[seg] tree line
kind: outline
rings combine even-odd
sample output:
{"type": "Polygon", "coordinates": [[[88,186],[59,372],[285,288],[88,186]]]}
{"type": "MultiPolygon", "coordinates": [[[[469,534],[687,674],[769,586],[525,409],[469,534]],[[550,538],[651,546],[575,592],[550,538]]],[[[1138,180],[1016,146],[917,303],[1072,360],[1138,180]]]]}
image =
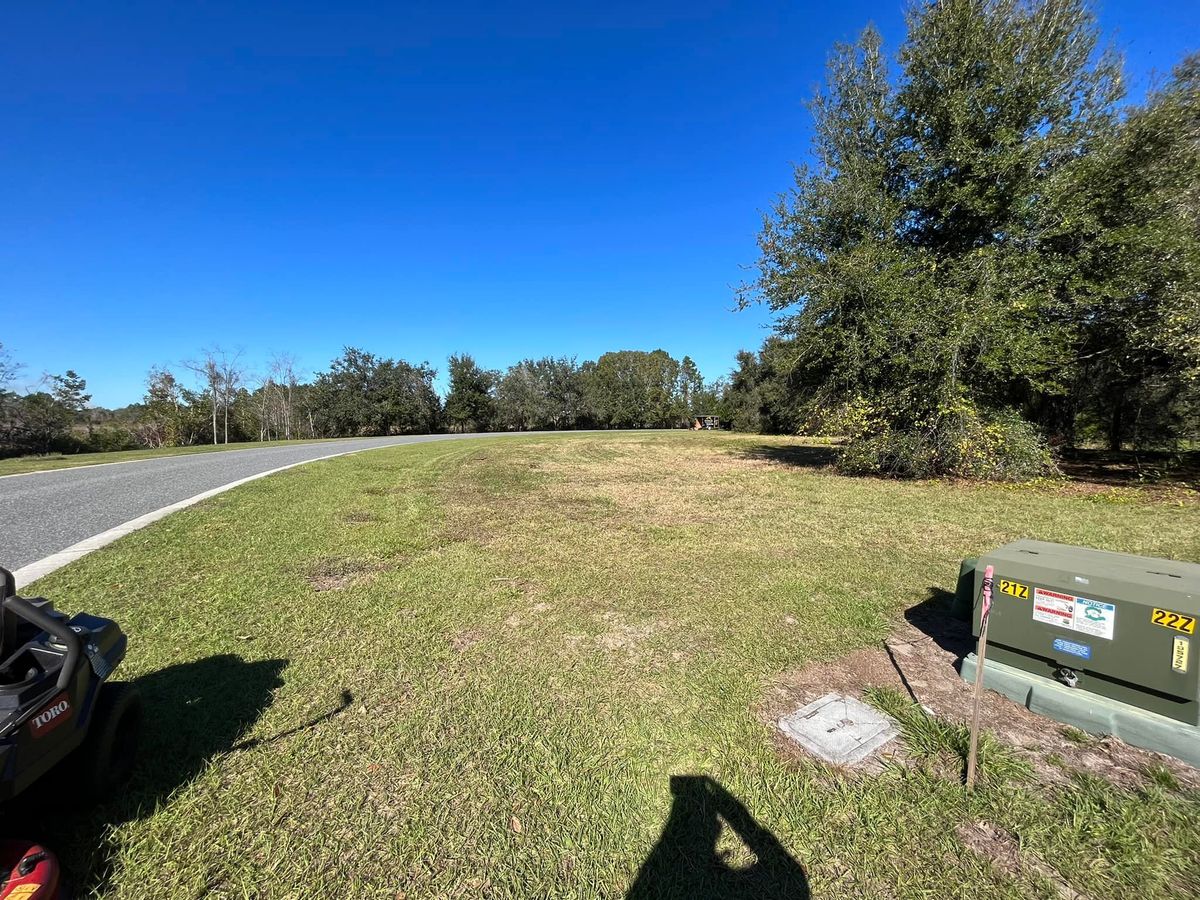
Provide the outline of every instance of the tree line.
{"type": "Polygon", "coordinates": [[[1108,46],[1085,0],[938,0],[910,8],[906,38],[891,62],[874,28],[832,52],[826,84],[812,102],[814,163],[795,168],[795,185],[764,216],[756,275],[741,291],[741,303],[765,303],[778,314],[778,329],[759,351],[742,353],[730,382],[730,404],[739,427],[783,432],[826,431],[847,436],[843,470],[908,475],[1020,476],[1044,469],[1050,449],[1102,443],[1111,448],[1188,448],[1200,438],[1200,57],[1189,55],[1140,104],[1125,104],[1122,61],[1108,46]]]}
{"type": "Polygon", "coordinates": [[[142,401],[114,411],[91,406],[86,381],[75,372],[42,377],[39,389],[20,394],[10,389],[19,368],[0,345],[0,454],[75,452],[279,440],[422,433],[545,430],[585,428],[661,428],[688,425],[694,416],[721,414],[725,384],[705,382],[690,356],[677,360],[664,351],[615,351],[581,363],[564,356],[522,360],[502,371],[483,369],[468,353],[452,355],[448,362],[449,387],[444,399],[433,385],[438,372],[427,363],[413,364],[349,346],[323,370],[304,380],[290,355],[274,356],[261,374],[251,374],[239,354],[214,348],[176,366],[150,369],[142,401]]]}
{"type": "Polygon", "coordinates": [[[310,380],[300,378],[291,357],[278,357],[252,377],[236,355],[213,350],[179,367],[151,371],[143,401],[121,410],[95,410],[78,373],[50,376],[23,397],[9,390],[16,368],[0,349],[0,453],[438,431],[667,427],[712,413],[739,430],[843,436],[842,471],[909,476],[1021,477],[1046,471],[1054,453],[1083,445],[1184,450],[1200,445],[1200,54],[1188,55],[1140,103],[1126,103],[1122,60],[1108,45],[1087,0],[919,0],[909,9],[906,36],[892,59],[871,26],[855,42],[833,48],[825,85],[812,101],[812,162],[796,167],[793,187],[764,214],[755,276],[739,291],[739,304],[765,303],[777,316],[776,332],[756,351],[742,351],[729,378],[706,383],[688,356],[678,361],[663,351],[613,351],[581,363],[561,356],[522,360],[504,370],[486,370],[464,353],[448,360],[449,391],[443,399],[434,388],[435,369],[350,348],[310,380]]]}

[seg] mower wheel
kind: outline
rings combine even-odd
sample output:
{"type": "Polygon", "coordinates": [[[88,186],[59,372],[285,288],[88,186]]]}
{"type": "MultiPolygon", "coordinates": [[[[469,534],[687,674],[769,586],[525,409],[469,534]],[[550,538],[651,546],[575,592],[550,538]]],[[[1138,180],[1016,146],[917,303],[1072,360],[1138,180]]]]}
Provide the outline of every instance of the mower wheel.
{"type": "Polygon", "coordinates": [[[85,743],[78,750],[78,772],[82,789],[92,800],[99,801],[111,797],[130,777],[135,760],[142,722],[142,702],[137,688],[130,683],[111,682],[102,684],[85,743]]]}

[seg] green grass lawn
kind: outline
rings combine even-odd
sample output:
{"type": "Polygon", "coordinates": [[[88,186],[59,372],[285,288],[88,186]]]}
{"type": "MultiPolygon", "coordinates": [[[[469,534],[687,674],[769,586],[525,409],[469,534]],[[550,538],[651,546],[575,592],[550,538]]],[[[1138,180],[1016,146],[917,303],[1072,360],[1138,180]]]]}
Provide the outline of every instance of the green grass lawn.
{"type": "Polygon", "coordinates": [[[1151,774],[1138,790],[1118,789],[1082,772],[1052,791],[1029,780],[1020,767],[997,766],[974,796],[930,766],[851,775],[781,757],[757,708],[780,674],[876,642],[934,587],[952,590],[960,559],[1022,536],[1184,559],[1200,559],[1200,507],[1145,499],[1135,492],[1069,493],[1054,485],[1015,488],[841,478],[814,467],[823,452],[789,439],[671,433],[488,439],[407,446],[300,467],[214,498],[124,539],[37,583],[58,605],[116,617],[131,636],[122,676],[139,681],[148,707],[143,761],[128,794],[97,810],[46,817],[38,834],[59,850],[72,876],[99,895],[129,897],[613,897],[1016,898],[1061,896],[1039,874],[1008,874],[963,848],[955,826],[983,820],[1018,836],[1022,851],[1050,863],[1073,888],[1092,898],[1195,896],[1200,879],[1200,797],[1151,774]]]}
{"type": "Polygon", "coordinates": [[[84,466],[190,454],[279,446],[307,443],[334,442],[345,439],[306,439],[289,441],[244,442],[231,444],[207,445],[74,454],[51,454],[0,459],[0,476],[84,466]]]}

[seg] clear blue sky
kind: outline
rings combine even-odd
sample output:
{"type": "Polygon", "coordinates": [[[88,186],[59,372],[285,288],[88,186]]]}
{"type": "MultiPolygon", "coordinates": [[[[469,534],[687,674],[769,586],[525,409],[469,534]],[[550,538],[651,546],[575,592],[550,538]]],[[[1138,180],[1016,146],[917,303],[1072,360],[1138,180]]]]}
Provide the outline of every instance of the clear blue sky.
{"type": "MultiPolygon", "coordinates": [[[[292,351],[309,371],[323,366],[347,344],[444,368],[447,353],[468,350],[490,368],[546,353],[591,358],[608,349],[663,349],[691,355],[710,379],[728,372],[736,349],[759,345],[769,319],[762,310],[732,313],[732,290],[754,258],[760,211],[790,182],[790,163],[806,157],[809,130],[803,103],[821,78],[828,49],[874,19],[894,50],[903,31],[900,2],[532,2],[528,3],[170,2],[57,3],[7,3],[0,26],[0,339],[26,367],[24,380],[73,367],[87,378],[100,405],[136,401],[151,364],[175,364],[209,344],[243,349],[252,368],[274,351],[292,351]]],[[[1197,0],[1103,0],[1099,16],[1126,54],[1135,96],[1200,40],[1197,0]]]]}

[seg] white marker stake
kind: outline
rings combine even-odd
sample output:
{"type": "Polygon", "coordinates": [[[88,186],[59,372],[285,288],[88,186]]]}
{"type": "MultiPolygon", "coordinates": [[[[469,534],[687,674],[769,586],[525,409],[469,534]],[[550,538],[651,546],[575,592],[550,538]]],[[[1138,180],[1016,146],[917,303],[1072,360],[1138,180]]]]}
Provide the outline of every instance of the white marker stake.
{"type": "Polygon", "coordinates": [[[991,564],[985,568],[982,589],[983,604],[981,614],[980,632],[977,650],[977,656],[972,717],[967,765],[966,790],[973,790],[976,774],[976,764],[981,696],[983,687],[983,673],[987,643],[987,634],[992,595],[994,568],[991,564]]]}

